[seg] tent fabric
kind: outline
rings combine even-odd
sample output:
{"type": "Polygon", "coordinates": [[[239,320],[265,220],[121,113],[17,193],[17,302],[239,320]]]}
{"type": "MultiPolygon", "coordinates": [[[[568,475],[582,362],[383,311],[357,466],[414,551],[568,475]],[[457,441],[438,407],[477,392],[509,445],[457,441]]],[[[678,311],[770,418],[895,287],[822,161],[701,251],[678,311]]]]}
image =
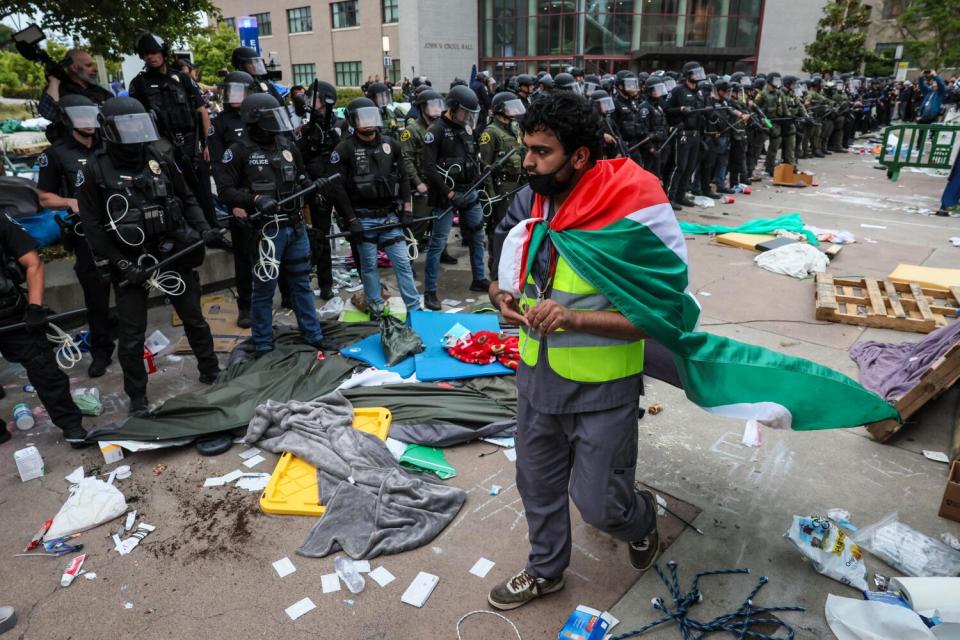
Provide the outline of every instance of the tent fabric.
{"type": "Polygon", "coordinates": [[[816,246],[820,244],[815,235],[804,227],[804,223],[799,213],[791,213],[776,218],[766,219],[755,219],[738,226],[733,227],[721,225],[706,225],[685,221],[679,221],[680,230],[685,234],[695,235],[712,233],[719,234],[733,232],[755,234],[772,234],[777,230],[781,229],[795,233],[802,233],[811,245],[816,246]]]}

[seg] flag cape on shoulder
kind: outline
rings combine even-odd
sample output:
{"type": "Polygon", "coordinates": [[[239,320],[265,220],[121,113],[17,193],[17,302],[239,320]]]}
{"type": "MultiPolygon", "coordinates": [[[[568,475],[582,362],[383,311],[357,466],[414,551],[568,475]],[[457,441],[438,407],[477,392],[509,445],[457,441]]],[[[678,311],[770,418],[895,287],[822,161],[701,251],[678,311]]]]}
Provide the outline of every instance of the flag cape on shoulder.
{"type": "MultiPolygon", "coordinates": [[[[687,398],[712,413],[761,422],[766,425],[804,430],[850,427],[887,419],[901,419],[894,407],[847,376],[816,363],[698,330],[700,307],[689,289],[687,248],[674,213],[657,179],[628,159],[600,161],[584,175],[548,224],[541,220],[544,197],[535,195],[531,219],[518,225],[516,232],[525,236],[523,247],[504,254],[502,260],[517,261],[518,282],[509,282],[510,289],[523,282],[539,244],[548,233],[556,249],[576,273],[603,293],[633,324],[672,352],[687,398]]],[[[500,274],[510,273],[510,267],[501,263],[500,274]]]]}

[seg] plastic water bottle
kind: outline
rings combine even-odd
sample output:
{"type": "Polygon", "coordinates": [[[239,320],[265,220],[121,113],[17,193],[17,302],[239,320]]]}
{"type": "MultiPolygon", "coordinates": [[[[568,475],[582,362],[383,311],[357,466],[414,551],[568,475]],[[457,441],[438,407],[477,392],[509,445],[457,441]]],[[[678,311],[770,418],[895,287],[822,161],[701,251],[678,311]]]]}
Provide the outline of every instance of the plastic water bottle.
{"type": "Polygon", "coordinates": [[[29,406],[25,404],[21,403],[14,406],[14,419],[18,429],[25,431],[31,429],[35,424],[33,415],[29,406]]]}
{"type": "Polygon", "coordinates": [[[728,195],[727,196],[723,196],[720,201],[723,204],[731,204],[735,203],[735,199],[728,195]]]}
{"type": "Polygon", "coordinates": [[[362,575],[357,571],[353,561],[349,558],[341,556],[336,556],[334,560],[335,571],[347,586],[351,593],[356,594],[362,592],[365,586],[365,581],[362,575]]]}

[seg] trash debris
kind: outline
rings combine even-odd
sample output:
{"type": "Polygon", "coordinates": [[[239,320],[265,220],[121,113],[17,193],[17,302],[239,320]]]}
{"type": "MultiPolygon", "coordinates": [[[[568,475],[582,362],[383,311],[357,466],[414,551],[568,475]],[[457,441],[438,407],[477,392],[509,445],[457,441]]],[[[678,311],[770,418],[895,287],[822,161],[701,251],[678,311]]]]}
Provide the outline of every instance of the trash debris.
{"type": "Polygon", "coordinates": [[[83,466],[80,466],[75,469],[69,474],[63,478],[72,485],[77,484],[85,477],[85,472],[83,466]]]}
{"type": "Polygon", "coordinates": [[[714,200],[705,196],[694,196],[693,201],[697,207],[704,208],[711,208],[716,206],[714,200]]]}
{"type": "Polygon", "coordinates": [[[289,557],[285,557],[272,563],[272,565],[280,578],[286,577],[296,571],[296,569],[289,557]]]}
{"type": "Polygon", "coordinates": [[[573,640],[602,640],[612,627],[609,613],[600,611],[585,605],[578,605],[568,618],[559,633],[558,638],[573,640]]]}
{"type": "Polygon", "coordinates": [[[662,404],[658,403],[654,403],[654,404],[647,406],[647,413],[651,415],[656,415],[662,412],[664,408],[662,404]]]}
{"type": "Polygon", "coordinates": [[[125,480],[130,478],[132,474],[131,469],[129,465],[122,465],[115,468],[114,471],[116,475],[116,479],[121,480],[125,480]]]}
{"type": "Polygon", "coordinates": [[[746,422],[742,436],[741,441],[742,444],[747,447],[760,447],[762,444],[762,435],[759,422],[751,419],[746,422]]]}
{"type": "Polygon", "coordinates": [[[517,456],[515,447],[510,449],[502,449],[504,455],[508,460],[512,462],[516,462],[517,456]]]}
{"type": "Polygon", "coordinates": [[[14,406],[13,413],[14,420],[18,429],[22,431],[32,429],[35,423],[34,417],[28,405],[23,403],[19,403],[14,406]]]}
{"type": "Polygon", "coordinates": [[[945,452],[928,450],[922,450],[924,457],[930,460],[947,464],[951,463],[950,462],[950,458],[945,452]]]}
{"type": "Polygon", "coordinates": [[[860,529],[849,521],[850,513],[844,509],[835,508],[827,510],[827,516],[832,520],[845,529],[851,532],[855,532],[860,529]]]}
{"type": "Polygon", "coordinates": [[[494,562],[488,559],[480,557],[469,571],[470,574],[477,576],[481,578],[485,578],[491,569],[495,566],[494,562]]]}
{"type": "Polygon", "coordinates": [[[241,489],[253,492],[261,492],[265,489],[269,482],[271,475],[270,473],[252,473],[244,475],[236,482],[235,487],[241,489]]]}
{"type": "Polygon", "coordinates": [[[44,539],[56,538],[87,530],[123,515],[127,510],[125,498],[117,488],[93,477],[86,477],[70,488],[71,494],[55,516],[52,524],[44,539]]]}
{"type": "Polygon", "coordinates": [[[35,446],[29,446],[14,452],[14,457],[22,482],[26,482],[33,479],[42,477],[45,472],[44,462],[39,452],[35,446]]]}
{"type": "Polygon", "coordinates": [[[137,510],[135,510],[128,513],[124,525],[124,530],[129,531],[131,530],[135,522],[137,514],[137,510]]]}
{"type": "Polygon", "coordinates": [[[838,640],[872,640],[876,638],[896,638],[900,640],[934,640],[935,636],[927,627],[917,613],[905,607],[884,602],[847,598],[828,594],[824,611],[828,626],[838,640]]]}
{"type": "Polygon", "coordinates": [[[856,238],[852,233],[846,230],[839,230],[815,227],[816,226],[808,225],[804,228],[815,235],[820,242],[826,242],[840,245],[856,243],[856,238]]]}
{"type": "Polygon", "coordinates": [[[158,329],[153,332],[145,339],[144,344],[145,348],[149,350],[152,355],[157,355],[171,344],[170,340],[158,329]]]}
{"type": "Polygon", "coordinates": [[[942,533],[941,536],[941,540],[946,544],[955,550],[960,551],[960,541],[957,537],[952,534],[948,533],[942,533]]]}
{"type": "Polygon", "coordinates": [[[323,320],[336,320],[344,310],[345,306],[344,300],[338,296],[335,296],[328,300],[318,311],[319,318],[323,320]]]}
{"type": "Polygon", "coordinates": [[[24,552],[29,552],[37,548],[41,543],[45,534],[52,524],[53,520],[52,518],[46,520],[39,530],[24,549],[24,552]]]}
{"type": "Polygon", "coordinates": [[[334,565],[336,574],[347,586],[351,593],[356,594],[362,592],[365,586],[365,580],[355,568],[353,560],[348,557],[338,555],[334,559],[334,565]]]}
{"type": "Polygon", "coordinates": [[[65,588],[70,586],[75,578],[78,574],[86,558],[86,554],[82,554],[73,558],[64,571],[60,581],[61,587],[65,588]]]}
{"type": "Polygon", "coordinates": [[[308,597],[306,597],[285,609],[285,612],[291,620],[296,620],[310,611],[316,608],[316,606],[312,600],[308,597]]]}
{"type": "Polygon", "coordinates": [[[82,573],[83,577],[87,579],[88,580],[95,580],[97,577],[97,573],[93,572],[86,571],[82,573]]]}
{"type": "Polygon", "coordinates": [[[261,455],[257,455],[245,460],[243,463],[244,466],[248,468],[252,468],[260,463],[265,461],[265,458],[261,455]]]}
{"type": "Polygon", "coordinates": [[[420,608],[423,606],[432,593],[439,581],[438,576],[421,571],[410,584],[401,597],[401,601],[407,604],[420,608]]]}
{"type": "Polygon", "coordinates": [[[261,453],[261,449],[253,447],[239,453],[239,457],[245,460],[251,458],[256,455],[261,453]]]}
{"type": "Polygon", "coordinates": [[[386,586],[395,580],[395,576],[382,566],[380,566],[368,573],[369,577],[377,583],[382,588],[386,586]]]}
{"type": "Polygon", "coordinates": [[[409,443],[398,461],[406,468],[418,471],[425,471],[433,473],[443,481],[456,476],[456,470],[447,462],[442,449],[409,443]]]}
{"type": "Polygon", "coordinates": [[[340,578],[337,573],[333,573],[329,574],[321,575],[321,582],[322,590],[323,594],[340,591],[340,578]]]}
{"type": "Polygon", "coordinates": [[[162,474],[166,469],[166,465],[162,463],[159,463],[153,467],[153,472],[155,476],[158,476],[162,474]]]}
{"type": "Polygon", "coordinates": [[[957,605],[960,601],[960,577],[894,577],[889,580],[889,590],[900,594],[912,609],[918,612],[929,611],[935,609],[957,609],[957,605]]]}
{"type": "Polygon", "coordinates": [[[128,601],[123,603],[123,607],[126,609],[133,609],[134,606],[132,602],[131,602],[128,601]]]}
{"type": "Polygon", "coordinates": [[[888,228],[886,226],[870,224],[868,223],[862,223],[859,225],[863,228],[878,229],[884,230],[888,228]]]}
{"type": "Polygon", "coordinates": [[[35,389],[34,385],[26,384],[22,386],[22,391],[26,393],[35,393],[35,389]]]}
{"type": "Polygon", "coordinates": [[[809,517],[795,515],[791,525],[785,536],[797,547],[801,554],[811,561],[817,572],[860,590],[867,590],[866,570],[862,557],[862,553],[858,545],[850,541],[845,533],[827,519],[816,515],[809,517]]]}
{"type": "Polygon", "coordinates": [[[99,442],[98,444],[106,464],[111,464],[123,459],[124,456],[122,448],[118,445],[104,442],[99,442]]]}
{"type": "Polygon", "coordinates": [[[829,264],[829,258],[819,250],[807,244],[799,243],[792,243],[760,254],[754,260],[757,265],[768,271],[783,274],[802,279],[812,274],[826,271],[829,264]]]}
{"type": "Polygon", "coordinates": [[[498,437],[494,436],[492,437],[488,437],[480,438],[481,441],[496,445],[497,446],[505,448],[515,448],[515,437],[498,437]]]}
{"type": "Polygon", "coordinates": [[[503,488],[499,485],[492,485],[489,490],[489,494],[494,496],[499,495],[502,489],[503,488]]]}
{"type": "Polygon", "coordinates": [[[392,366],[409,356],[422,352],[425,348],[419,335],[409,326],[393,315],[383,314],[379,321],[379,327],[382,347],[388,366],[392,366]]]}
{"type": "Polygon", "coordinates": [[[119,542],[119,536],[114,535],[115,548],[121,556],[129,554],[133,549],[137,547],[142,540],[157,528],[155,526],[141,522],[134,533],[129,537],[119,542]]]}
{"type": "Polygon", "coordinates": [[[853,538],[855,542],[891,566],[910,576],[927,577],[960,575],[960,553],[941,542],[926,535],[899,521],[896,513],[891,513],[876,523],[862,528],[853,538]]]}

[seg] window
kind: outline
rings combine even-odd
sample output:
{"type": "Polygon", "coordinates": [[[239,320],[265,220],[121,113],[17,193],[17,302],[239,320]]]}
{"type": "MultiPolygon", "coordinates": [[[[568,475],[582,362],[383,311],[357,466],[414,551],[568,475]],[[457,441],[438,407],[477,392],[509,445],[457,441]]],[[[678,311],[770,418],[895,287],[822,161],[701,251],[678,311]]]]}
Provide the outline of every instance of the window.
{"type": "Polygon", "coordinates": [[[391,64],[387,69],[389,82],[398,87],[401,83],[401,67],[400,60],[396,58],[393,58],[391,64]]]}
{"type": "Polygon", "coordinates": [[[287,13],[288,29],[289,33],[299,33],[312,31],[312,23],[311,8],[308,6],[298,8],[288,9],[287,13]]]}
{"type": "Polygon", "coordinates": [[[358,26],[359,22],[358,14],[359,12],[357,0],[347,0],[347,1],[331,3],[331,21],[333,29],[358,26]]]}
{"type": "Polygon", "coordinates": [[[306,64],[293,64],[292,66],[293,84],[308,87],[312,84],[316,76],[316,65],[313,63],[308,63],[306,64]]]}
{"type": "Polygon", "coordinates": [[[336,85],[339,87],[359,87],[361,84],[361,70],[362,72],[361,62],[357,61],[349,62],[335,62],[335,69],[336,85]]]}
{"type": "Polygon", "coordinates": [[[399,0],[382,0],[382,17],[383,23],[397,23],[399,20],[399,0]]]}
{"type": "Polygon", "coordinates": [[[272,25],[270,12],[253,14],[252,17],[257,21],[259,33],[260,36],[272,36],[272,25]]]}
{"type": "Polygon", "coordinates": [[[235,17],[227,17],[223,19],[226,25],[227,24],[231,29],[236,30],[236,22],[235,17]]]}
{"type": "Polygon", "coordinates": [[[883,19],[893,19],[898,17],[902,14],[908,3],[908,0],[885,0],[883,8],[883,19]]]}

